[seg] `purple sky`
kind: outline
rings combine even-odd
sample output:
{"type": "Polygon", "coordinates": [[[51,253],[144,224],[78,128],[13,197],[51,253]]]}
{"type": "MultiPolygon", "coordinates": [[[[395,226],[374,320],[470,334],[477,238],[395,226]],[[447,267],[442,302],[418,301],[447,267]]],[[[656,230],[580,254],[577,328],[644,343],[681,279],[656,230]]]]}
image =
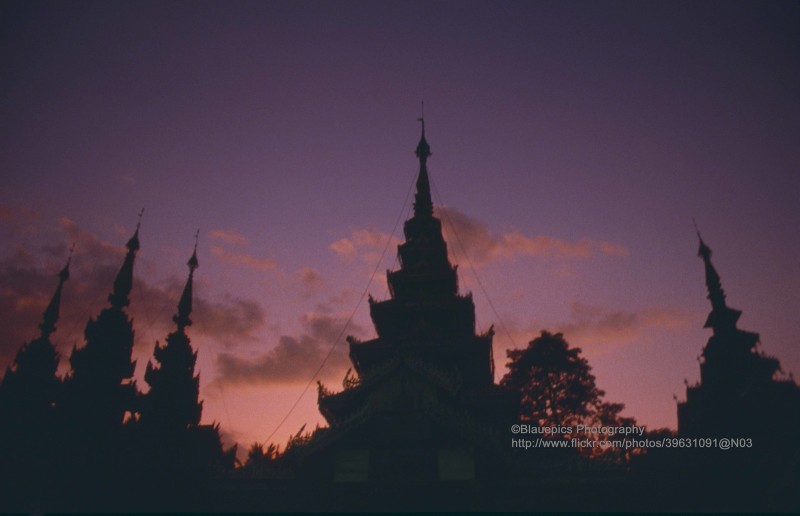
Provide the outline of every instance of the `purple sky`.
{"type": "MultiPolygon", "coordinates": [[[[77,241],[72,280],[66,285],[60,330],[52,338],[64,353],[80,342],[83,326],[103,305],[140,207],[145,207],[131,312],[135,319],[140,377],[155,342],[168,334],[197,227],[201,230],[192,344],[198,347],[205,421],[219,420],[230,437],[245,444],[268,437],[302,390],[355,310],[348,334],[373,336],[366,303],[358,301],[374,269],[379,272],[367,290],[379,299],[387,295],[383,271],[396,267],[394,244],[377,264],[398,217],[406,218],[411,200],[403,201],[416,176],[419,103],[424,98],[434,200],[454,226],[462,245],[449,233],[451,260],[460,264],[462,290],[474,291],[479,331],[496,324],[495,362],[505,364],[505,348],[524,345],[542,329],[564,332],[568,341],[583,348],[608,399],[626,403],[626,413],[651,426],[676,426],[674,395],[700,376],[696,357],[710,334],[701,328],[709,308],[691,219],[696,216],[732,306],[745,311],[739,326],[762,334],[763,350],[780,358],[784,371],[800,371],[797,315],[800,311],[800,207],[800,4],[793,2],[4,2],[0,8],[0,168],[0,321],[8,330],[0,347],[0,366],[5,366],[23,341],[32,338],[70,244],[77,241]]],[[[313,387],[273,438],[281,442],[303,424],[319,422],[313,387]]],[[[340,341],[321,377],[336,389],[347,367],[346,344],[340,341]]]]}

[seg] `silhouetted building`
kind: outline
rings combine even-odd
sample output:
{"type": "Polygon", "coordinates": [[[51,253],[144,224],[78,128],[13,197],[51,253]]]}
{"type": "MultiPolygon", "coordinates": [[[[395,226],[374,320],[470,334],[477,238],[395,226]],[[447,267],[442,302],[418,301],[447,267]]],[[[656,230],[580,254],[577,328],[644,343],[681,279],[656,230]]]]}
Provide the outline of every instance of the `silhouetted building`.
{"type": "Polygon", "coordinates": [[[139,418],[135,426],[136,438],[131,449],[135,455],[135,461],[140,464],[143,490],[142,497],[148,509],[184,510],[201,508],[203,498],[197,491],[204,491],[204,485],[210,473],[234,468],[235,447],[227,452],[223,449],[218,425],[200,425],[203,404],[199,399],[199,375],[195,374],[197,352],[193,350],[186,329],[191,324],[193,277],[198,264],[196,247],[188,263],[189,274],[178,304],[178,313],[172,317],[178,328],[168,335],[164,347],[157,342],[153,352],[155,364],[148,362],[144,379],[151,389],[140,397],[139,418]]]}
{"type": "Polygon", "coordinates": [[[508,442],[497,439],[508,432],[510,422],[518,417],[518,400],[513,393],[495,384],[492,351],[493,329],[478,335],[475,331],[475,310],[471,294],[459,295],[457,269],[449,261],[440,220],[434,216],[427,165],[430,149],[425,137],[423,121],[422,136],[416,150],[419,166],[413,217],[404,223],[405,242],[398,246],[399,270],[386,272],[391,298],[380,302],[369,297],[370,312],[378,337],[364,342],[348,336],[349,352],[355,374],[346,376],[343,392],[333,393],[319,383],[318,405],[331,428],[316,433],[307,446],[311,452],[303,469],[305,476],[342,482],[382,482],[468,480],[499,474],[504,469],[500,464],[508,449],[508,442]]]}
{"type": "MultiPolygon", "coordinates": [[[[18,503],[33,499],[39,499],[49,493],[52,480],[50,469],[55,456],[61,452],[54,436],[60,430],[55,415],[55,406],[60,397],[62,383],[56,373],[60,357],[50,340],[50,335],[55,331],[59,315],[61,295],[64,283],[69,277],[69,260],[58,276],[59,283],[43,315],[43,321],[39,326],[41,333],[39,337],[23,345],[18,352],[13,367],[7,369],[0,385],[0,486],[7,503],[18,503]]],[[[0,508],[8,509],[0,503],[0,508]]]]}
{"type": "Polygon", "coordinates": [[[712,308],[704,326],[714,331],[703,350],[700,365],[701,380],[698,384],[687,387],[686,400],[678,405],[678,430],[680,436],[720,438],[740,437],[753,438],[756,447],[775,446],[797,450],[798,446],[788,436],[794,435],[800,420],[800,390],[793,380],[776,377],[781,370],[778,359],[765,355],[757,349],[759,334],[737,328],[737,322],[742,312],[727,306],[719,275],[712,264],[710,248],[700,239],[699,256],[703,258],[708,295],[712,308]]]}
{"type": "Polygon", "coordinates": [[[69,259],[58,275],[59,283],[43,315],[43,320],[39,327],[41,331],[40,336],[29,343],[24,344],[18,352],[13,367],[7,369],[0,386],[0,427],[6,428],[12,426],[22,429],[30,430],[47,426],[52,423],[52,415],[61,383],[56,374],[59,360],[59,355],[50,340],[50,336],[55,330],[59,316],[61,296],[64,283],[69,279],[69,259]]]}
{"type": "Polygon", "coordinates": [[[63,411],[69,426],[80,431],[87,430],[102,436],[114,434],[122,424],[125,413],[134,410],[136,391],[135,381],[131,381],[135,368],[135,361],[131,360],[134,337],[132,323],[124,309],[129,305],[129,297],[132,287],[135,256],[140,247],[138,237],[139,225],[126,245],[127,251],[123,264],[115,279],[112,293],[108,297],[110,306],[102,311],[97,318],[88,321],[85,331],[85,346],[81,348],[74,347],[70,359],[71,370],[65,379],[65,392],[63,411]]]}
{"type": "Polygon", "coordinates": [[[153,353],[156,365],[148,361],[145,373],[145,381],[151,388],[143,398],[140,409],[140,422],[143,428],[151,428],[159,434],[177,434],[199,423],[202,410],[202,402],[198,402],[199,388],[199,375],[194,375],[197,352],[192,349],[189,338],[184,330],[193,323],[190,318],[192,307],[192,287],[194,271],[198,266],[196,248],[188,262],[189,274],[178,305],[178,313],[172,318],[177,326],[177,330],[169,334],[163,347],[157,342],[153,353]]]}

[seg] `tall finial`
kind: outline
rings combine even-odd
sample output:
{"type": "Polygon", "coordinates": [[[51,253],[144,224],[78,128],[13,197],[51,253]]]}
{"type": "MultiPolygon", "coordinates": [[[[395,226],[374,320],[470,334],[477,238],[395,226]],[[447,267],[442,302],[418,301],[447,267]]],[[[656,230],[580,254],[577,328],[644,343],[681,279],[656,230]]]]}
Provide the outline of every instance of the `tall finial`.
{"type": "Polygon", "coordinates": [[[187,263],[190,269],[190,274],[192,274],[194,270],[199,266],[199,263],[196,254],[197,249],[200,230],[198,229],[195,235],[195,241],[193,253],[190,259],[187,263]]]}
{"type": "Polygon", "coordinates": [[[431,155],[430,148],[425,138],[424,115],[424,102],[421,107],[423,116],[417,119],[421,124],[421,138],[418,144],[415,152],[420,162],[420,169],[416,184],[417,191],[415,195],[414,210],[415,217],[431,217],[433,213],[433,206],[431,196],[428,174],[426,165],[428,157],[431,155]]]}
{"type": "Polygon", "coordinates": [[[43,321],[39,326],[42,338],[48,338],[56,329],[56,323],[59,317],[61,295],[64,282],[68,280],[70,275],[69,268],[75,245],[74,242],[70,250],[67,261],[64,267],[58,274],[59,282],[55,292],[43,315],[43,321]]]}
{"type": "Polygon", "coordinates": [[[144,208],[142,208],[139,214],[135,232],[126,245],[128,251],[126,255],[125,260],[115,280],[113,291],[108,298],[113,307],[120,308],[127,306],[130,303],[128,297],[132,288],[133,276],[133,270],[135,255],[140,247],[138,235],[141,223],[142,216],[144,212],[144,208]]]}
{"type": "Polygon", "coordinates": [[[69,277],[69,268],[76,244],[75,245],[74,241],[70,248],[67,261],[63,269],[60,271],[59,276],[65,282],[69,277]]]}
{"type": "Polygon", "coordinates": [[[420,160],[422,166],[427,160],[427,158],[431,155],[430,148],[425,138],[424,110],[424,100],[421,104],[421,116],[417,119],[421,124],[421,138],[416,149],[416,154],[420,160]]]}
{"type": "Polygon", "coordinates": [[[699,240],[699,244],[698,255],[699,256],[706,258],[710,260],[711,253],[711,249],[707,246],[703,240],[699,230],[698,226],[694,217],[693,216],[692,220],[695,230],[699,240]]]}
{"type": "Polygon", "coordinates": [[[199,235],[199,228],[195,235],[195,243],[193,253],[187,264],[189,268],[189,275],[180,299],[178,305],[178,312],[173,318],[174,322],[178,325],[179,331],[183,331],[184,328],[192,324],[190,317],[192,309],[192,293],[193,275],[195,270],[199,265],[196,254],[199,235]]]}
{"type": "Polygon", "coordinates": [[[705,271],[705,277],[708,294],[708,298],[712,306],[712,310],[707,319],[705,327],[713,328],[715,332],[720,331],[728,331],[735,329],[737,320],[741,314],[741,311],[728,307],[726,303],[726,296],[721,284],[721,279],[714,266],[711,260],[712,251],[705,243],[701,236],[695,220],[693,218],[693,222],[697,233],[700,245],[699,246],[698,255],[703,259],[705,271]]]}

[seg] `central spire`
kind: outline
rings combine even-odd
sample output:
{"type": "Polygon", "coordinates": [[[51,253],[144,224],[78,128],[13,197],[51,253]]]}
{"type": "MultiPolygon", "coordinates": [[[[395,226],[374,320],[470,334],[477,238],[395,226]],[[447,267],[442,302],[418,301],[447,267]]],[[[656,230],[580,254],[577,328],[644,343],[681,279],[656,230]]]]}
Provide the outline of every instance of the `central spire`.
{"type": "Polygon", "coordinates": [[[426,166],[427,158],[431,156],[430,147],[425,138],[424,114],[418,120],[421,124],[421,138],[418,144],[415,152],[420,162],[420,169],[416,184],[416,190],[414,206],[414,217],[432,217],[433,213],[433,205],[431,197],[430,185],[426,166]]]}

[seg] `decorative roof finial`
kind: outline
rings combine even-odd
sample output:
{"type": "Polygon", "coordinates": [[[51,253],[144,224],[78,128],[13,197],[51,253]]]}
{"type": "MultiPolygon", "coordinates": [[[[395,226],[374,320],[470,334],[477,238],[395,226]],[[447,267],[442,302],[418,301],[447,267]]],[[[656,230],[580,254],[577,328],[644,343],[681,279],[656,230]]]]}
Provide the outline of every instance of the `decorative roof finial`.
{"type": "Polygon", "coordinates": [[[704,257],[704,260],[706,256],[710,260],[711,253],[711,249],[705,244],[701,236],[698,226],[694,217],[693,216],[692,221],[694,226],[699,240],[699,245],[698,256],[704,257]]]}
{"type": "Polygon", "coordinates": [[[199,235],[199,228],[195,235],[195,244],[192,256],[187,263],[189,270],[189,275],[182,294],[178,304],[178,313],[173,318],[174,322],[178,325],[178,330],[182,331],[186,326],[190,326],[192,323],[190,316],[192,309],[192,305],[193,275],[195,270],[199,265],[196,254],[199,235]]]}
{"type": "Polygon", "coordinates": [[[712,250],[704,243],[696,223],[693,218],[693,221],[700,243],[698,254],[703,260],[705,268],[705,277],[708,294],[708,298],[712,305],[712,310],[707,319],[705,327],[714,329],[716,331],[728,331],[736,328],[736,323],[741,314],[741,311],[728,307],[726,303],[726,297],[721,284],[721,279],[711,261],[712,250]]]}
{"type": "Polygon", "coordinates": [[[129,305],[129,295],[132,288],[133,276],[133,269],[136,251],[140,248],[138,235],[141,223],[142,216],[144,212],[144,208],[142,208],[138,216],[138,220],[135,232],[126,245],[128,250],[123,264],[115,280],[113,291],[109,296],[108,300],[114,308],[122,308],[129,305]]]}
{"type": "Polygon", "coordinates": [[[428,156],[431,156],[430,147],[425,138],[424,115],[424,102],[422,105],[422,117],[418,118],[422,128],[421,137],[416,149],[416,154],[420,163],[420,170],[416,184],[417,193],[415,194],[414,211],[415,217],[431,217],[433,214],[433,206],[431,196],[430,186],[426,164],[428,156]]]}
{"type": "Polygon", "coordinates": [[[431,155],[430,148],[425,138],[424,110],[424,100],[421,103],[421,116],[417,119],[421,124],[421,138],[419,142],[416,150],[416,154],[420,160],[421,164],[424,164],[427,160],[427,158],[431,155]]]}
{"type": "Polygon", "coordinates": [[[195,235],[195,241],[193,253],[190,259],[187,263],[190,269],[190,273],[194,273],[193,272],[195,268],[199,267],[199,263],[196,254],[200,230],[198,229],[195,235]]]}
{"type": "Polygon", "coordinates": [[[61,295],[64,282],[68,280],[70,275],[69,268],[75,245],[74,243],[71,247],[65,267],[58,273],[59,282],[55,292],[43,315],[43,322],[38,326],[41,330],[41,337],[45,339],[56,330],[56,323],[59,317],[61,295]]]}

